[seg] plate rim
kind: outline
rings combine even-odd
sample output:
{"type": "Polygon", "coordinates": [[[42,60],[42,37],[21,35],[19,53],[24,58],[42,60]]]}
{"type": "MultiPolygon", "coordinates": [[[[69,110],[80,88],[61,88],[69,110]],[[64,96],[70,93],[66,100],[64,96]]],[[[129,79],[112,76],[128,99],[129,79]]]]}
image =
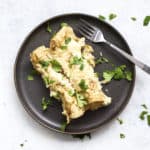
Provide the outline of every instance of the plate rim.
{"type": "MultiPolygon", "coordinates": [[[[133,93],[135,85],[136,75],[136,69],[134,63],[133,66],[133,78],[131,87],[130,87],[131,89],[128,94],[124,103],[124,105],[121,105],[120,109],[118,109],[114,115],[109,119],[98,125],[88,130],[84,131],[77,132],[67,131],[63,131],[56,129],[55,128],[50,126],[43,120],[37,115],[36,115],[32,109],[27,106],[26,105],[26,104],[23,97],[22,96],[19,91],[19,87],[17,84],[16,72],[17,70],[17,64],[19,56],[22,51],[22,48],[25,43],[30,36],[35,31],[42,25],[47,22],[56,18],[58,18],[73,15],[78,15],[88,17],[90,17],[97,20],[99,19],[96,16],[84,13],[63,13],[65,14],[54,15],[54,16],[47,19],[43,21],[42,21],[37,25],[29,32],[28,32],[20,46],[18,51],[16,55],[13,72],[14,76],[14,81],[16,92],[18,96],[20,102],[23,106],[25,110],[31,117],[31,118],[44,127],[51,130],[51,131],[55,131],[60,133],[72,135],[75,134],[83,134],[92,132],[98,129],[104,125],[110,122],[114,119],[124,110],[128,103],[133,93]]],[[[107,22],[105,21],[100,20],[98,21],[102,22],[108,26],[112,28],[113,28],[118,35],[120,35],[123,40],[128,48],[128,52],[129,51],[131,55],[133,55],[129,45],[128,44],[124,37],[117,29],[107,22]]]]}

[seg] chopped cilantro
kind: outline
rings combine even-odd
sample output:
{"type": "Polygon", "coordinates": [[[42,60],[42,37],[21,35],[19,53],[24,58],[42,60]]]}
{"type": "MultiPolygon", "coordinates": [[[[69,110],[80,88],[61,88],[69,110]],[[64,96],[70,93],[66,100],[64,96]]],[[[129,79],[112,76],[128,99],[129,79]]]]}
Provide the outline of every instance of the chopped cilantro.
{"type": "Polygon", "coordinates": [[[104,21],[106,18],[104,16],[100,15],[98,16],[99,20],[100,20],[104,21]]]}
{"type": "Polygon", "coordinates": [[[109,15],[109,20],[112,20],[116,18],[118,16],[116,14],[112,13],[109,15]]]}
{"type": "Polygon", "coordinates": [[[91,134],[89,133],[85,133],[87,134],[76,134],[71,136],[74,138],[78,138],[82,140],[87,136],[90,140],[91,138],[91,134]]]}
{"type": "Polygon", "coordinates": [[[143,24],[143,26],[148,26],[150,21],[150,16],[146,16],[144,19],[143,24]]]}
{"type": "Polygon", "coordinates": [[[94,63],[98,64],[107,63],[110,61],[108,59],[104,57],[101,57],[95,60],[97,61],[94,63]]]}
{"type": "Polygon", "coordinates": [[[85,98],[82,94],[78,93],[76,93],[76,96],[79,108],[80,107],[85,107],[83,106],[87,105],[87,102],[85,98]]]}
{"type": "Polygon", "coordinates": [[[74,90],[69,90],[68,93],[70,96],[74,96],[75,92],[74,90]]]}
{"type": "Polygon", "coordinates": [[[148,109],[149,108],[145,105],[147,104],[143,104],[141,105],[144,109],[148,109]]]}
{"type": "Polygon", "coordinates": [[[150,115],[147,115],[147,122],[150,127],[150,115]]]}
{"type": "Polygon", "coordinates": [[[135,17],[131,17],[131,20],[136,21],[137,19],[135,17]]]}
{"type": "Polygon", "coordinates": [[[121,139],[125,138],[125,134],[121,133],[120,132],[120,137],[121,139]]]}
{"type": "Polygon", "coordinates": [[[48,106],[52,104],[52,102],[49,98],[47,101],[45,97],[42,98],[42,104],[41,102],[42,106],[42,110],[45,110],[43,111],[47,110],[48,106]]]}
{"type": "Polygon", "coordinates": [[[38,62],[42,65],[43,69],[44,68],[48,67],[50,63],[50,61],[46,61],[42,60],[38,62]]]}
{"type": "Polygon", "coordinates": [[[86,84],[84,79],[81,79],[80,84],[79,82],[79,87],[84,91],[86,91],[88,89],[88,85],[86,84]]]}
{"type": "Polygon", "coordinates": [[[123,120],[118,118],[117,117],[117,121],[118,121],[120,125],[123,124],[123,120]]]}
{"type": "Polygon", "coordinates": [[[64,22],[62,22],[61,25],[61,27],[68,26],[68,24],[64,22]]]}
{"type": "Polygon", "coordinates": [[[99,78],[100,75],[101,74],[97,72],[96,71],[95,76],[99,78]]]}
{"type": "Polygon", "coordinates": [[[62,50],[66,50],[67,48],[67,46],[65,45],[63,45],[60,47],[62,50]]]}
{"type": "Polygon", "coordinates": [[[142,121],[143,120],[145,119],[145,115],[149,114],[148,113],[147,111],[142,111],[139,117],[142,121]]]}
{"type": "Polygon", "coordinates": [[[54,80],[50,80],[49,78],[45,76],[46,77],[43,77],[44,82],[47,88],[48,86],[49,88],[49,85],[54,83],[55,81],[54,80]]]}
{"type": "Polygon", "coordinates": [[[52,31],[52,30],[48,21],[47,28],[47,30],[50,34],[52,31]]]}
{"type": "Polygon", "coordinates": [[[39,73],[34,69],[31,70],[31,75],[37,75],[39,73]]]}
{"type": "Polygon", "coordinates": [[[27,78],[27,80],[31,81],[35,79],[34,78],[32,75],[28,75],[27,78]]]}
{"type": "Polygon", "coordinates": [[[53,69],[57,72],[61,72],[62,71],[62,67],[61,64],[56,60],[54,59],[50,61],[51,64],[53,69]]]}
{"type": "Polygon", "coordinates": [[[67,126],[67,122],[63,122],[61,125],[60,130],[64,132],[67,126]]]}
{"type": "Polygon", "coordinates": [[[83,70],[84,69],[84,65],[83,62],[80,66],[80,70],[83,70]]]}
{"type": "Polygon", "coordinates": [[[125,80],[131,81],[132,79],[132,73],[128,71],[125,71],[126,67],[125,65],[120,65],[122,66],[117,67],[113,70],[109,71],[104,71],[103,73],[103,77],[106,82],[110,82],[112,78],[113,79],[118,80],[123,79],[127,79],[125,80]]]}
{"type": "Polygon", "coordinates": [[[66,40],[65,38],[65,44],[67,45],[71,42],[71,38],[69,36],[66,40]]]}

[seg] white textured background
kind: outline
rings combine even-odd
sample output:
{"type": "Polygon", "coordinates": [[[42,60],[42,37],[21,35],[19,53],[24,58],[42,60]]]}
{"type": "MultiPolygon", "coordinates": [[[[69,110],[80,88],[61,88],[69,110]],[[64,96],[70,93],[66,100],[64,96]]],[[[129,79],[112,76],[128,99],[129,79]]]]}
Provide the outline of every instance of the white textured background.
{"type": "Polygon", "coordinates": [[[124,120],[124,124],[120,125],[114,120],[105,126],[104,126],[92,134],[92,140],[86,139],[83,141],[78,140],[66,135],[62,135],[48,130],[42,127],[32,120],[28,114],[24,110],[20,103],[15,90],[13,78],[13,67],[16,55],[22,42],[29,32],[38,24],[46,19],[58,14],[74,12],[79,12],[91,14],[97,16],[100,14],[107,16],[111,12],[115,13],[119,16],[110,23],[122,33],[127,40],[135,56],[150,65],[150,24],[147,28],[142,26],[143,19],[146,15],[150,15],[150,0],[0,0],[0,56],[1,60],[0,67],[0,150],[42,150],[46,149],[55,150],[90,150],[88,149],[97,150],[142,150],[150,150],[150,127],[148,127],[147,123],[139,120],[138,116],[142,109],[140,104],[145,103],[150,107],[150,75],[145,74],[139,69],[137,69],[137,75],[135,89],[131,99],[125,110],[119,116],[124,120]],[[119,137],[120,132],[126,133],[126,139],[120,139],[119,137]],[[135,23],[129,18],[134,15],[138,19],[135,23]],[[20,143],[24,143],[24,147],[20,147],[20,143]],[[23,141],[27,140],[27,142],[23,141]]]}

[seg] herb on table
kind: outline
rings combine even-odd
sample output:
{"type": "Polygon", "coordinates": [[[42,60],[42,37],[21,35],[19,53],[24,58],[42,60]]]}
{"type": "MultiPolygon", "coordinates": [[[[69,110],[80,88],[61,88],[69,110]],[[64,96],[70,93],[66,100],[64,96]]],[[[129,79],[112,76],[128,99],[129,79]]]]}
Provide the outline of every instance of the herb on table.
{"type": "Polygon", "coordinates": [[[132,73],[129,71],[125,71],[126,67],[125,65],[120,65],[122,66],[117,67],[113,70],[109,71],[105,71],[103,72],[103,76],[104,80],[108,83],[109,82],[113,79],[118,80],[123,79],[127,79],[125,80],[131,81],[132,79],[132,73]]]}
{"type": "Polygon", "coordinates": [[[77,135],[79,134],[72,135],[73,138],[78,138],[82,140],[87,136],[90,140],[91,138],[91,134],[89,133],[85,134],[81,134],[77,135]]]}
{"type": "Polygon", "coordinates": [[[103,20],[102,21],[106,20],[106,17],[102,16],[104,15],[100,15],[98,16],[99,20],[103,20]]]}
{"type": "Polygon", "coordinates": [[[67,45],[71,42],[71,38],[69,37],[65,39],[65,44],[67,45]]]}
{"type": "Polygon", "coordinates": [[[51,64],[53,69],[57,72],[61,72],[62,71],[62,67],[61,64],[56,60],[54,59],[50,61],[51,64]]]}
{"type": "Polygon", "coordinates": [[[52,30],[49,23],[48,21],[47,28],[46,30],[50,33],[52,32],[52,30]]]}
{"type": "Polygon", "coordinates": [[[62,22],[61,25],[61,27],[68,26],[68,24],[64,22],[62,22]]]}
{"type": "Polygon", "coordinates": [[[96,59],[95,63],[97,64],[108,63],[110,61],[108,59],[104,57],[99,57],[101,58],[96,59]]]}
{"type": "Polygon", "coordinates": [[[43,111],[47,110],[48,106],[52,104],[52,103],[51,99],[46,100],[46,98],[44,96],[42,99],[42,104],[41,102],[42,106],[42,110],[45,110],[43,111]]]}
{"type": "Polygon", "coordinates": [[[67,122],[63,122],[61,125],[60,130],[64,132],[67,126],[67,122]]]}
{"type": "Polygon", "coordinates": [[[88,89],[88,85],[86,84],[84,79],[81,79],[80,84],[79,82],[79,87],[84,91],[86,91],[88,89]]]}
{"type": "Polygon", "coordinates": [[[125,134],[121,133],[120,132],[120,137],[121,139],[125,138],[125,134]]]}
{"type": "Polygon", "coordinates": [[[67,48],[67,46],[65,45],[63,45],[60,47],[62,50],[66,50],[67,48]]]}
{"type": "Polygon", "coordinates": [[[75,91],[73,90],[69,90],[68,93],[70,96],[74,96],[75,95],[75,91]]]}
{"type": "Polygon", "coordinates": [[[143,24],[143,26],[148,26],[150,21],[150,16],[146,16],[144,19],[143,24]]]}
{"type": "Polygon", "coordinates": [[[136,21],[137,19],[135,17],[131,17],[131,20],[136,21]]]}
{"type": "Polygon", "coordinates": [[[123,124],[123,120],[118,118],[117,117],[117,121],[118,121],[120,125],[123,124]]]}
{"type": "Polygon", "coordinates": [[[24,147],[24,144],[22,143],[21,142],[20,147],[24,147]]]}
{"type": "Polygon", "coordinates": [[[144,109],[148,109],[149,108],[145,105],[147,104],[143,104],[141,105],[144,109]]]}
{"type": "Polygon", "coordinates": [[[28,75],[27,78],[27,80],[31,81],[35,79],[34,78],[32,75],[28,75]]]}
{"type": "Polygon", "coordinates": [[[76,56],[73,56],[70,60],[70,64],[69,62],[70,66],[75,65],[80,65],[80,70],[83,70],[84,68],[83,58],[80,58],[76,56]]]}
{"type": "Polygon", "coordinates": [[[79,108],[80,107],[85,107],[83,106],[87,105],[87,102],[85,98],[82,94],[78,93],[76,93],[76,96],[79,108]]]}
{"type": "Polygon", "coordinates": [[[109,20],[112,20],[116,18],[118,16],[116,14],[112,13],[109,15],[109,20]]]}
{"type": "Polygon", "coordinates": [[[50,62],[51,61],[46,61],[43,60],[39,61],[39,62],[43,68],[47,68],[49,66],[50,62]]]}
{"type": "Polygon", "coordinates": [[[148,113],[147,111],[142,111],[139,117],[142,121],[143,120],[145,119],[145,115],[149,114],[148,113]]]}
{"type": "Polygon", "coordinates": [[[150,127],[150,115],[147,115],[147,122],[150,127]]]}

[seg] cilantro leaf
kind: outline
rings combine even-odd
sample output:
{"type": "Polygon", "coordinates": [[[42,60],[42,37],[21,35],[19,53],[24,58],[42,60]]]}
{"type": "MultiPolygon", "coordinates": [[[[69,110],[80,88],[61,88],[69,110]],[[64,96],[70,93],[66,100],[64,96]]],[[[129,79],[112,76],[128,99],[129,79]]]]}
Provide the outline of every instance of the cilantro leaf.
{"type": "Polygon", "coordinates": [[[62,50],[66,50],[67,48],[67,46],[65,45],[63,45],[60,47],[62,50]]]}
{"type": "Polygon", "coordinates": [[[131,20],[136,21],[137,19],[135,17],[131,17],[131,20]]]}
{"type": "Polygon", "coordinates": [[[145,115],[149,113],[146,111],[142,111],[139,117],[142,121],[143,120],[145,119],[145,115]]]}
{"type": "Polygon", "coordinates": [[[76,93],[76,96],[79,108],[80,107],[85,107],[83,106],[87,105],[87,101],[86,101],[84,96],[82,94],[76,93]]]}
{"type": "Polygon", "coordinates": [[[52,30],[48,21],[47,28],[47,30],[50,34],[52,31],[52,30]]]}
{"type": "Polygon", "coordinates": [[[47,88],[48,86],[49,88],[49,85],[54,83],[55,81],[54,80],[50,80],[49,78],[45,76],[44,78],[43,76],[43,80],[47,88]]]}
{"type": "Polygon", "coordinates": [[[69,36],[66,40],[65,38],[65,44],[67,45],[71,42],[71,38],[69,36]]]}
{"type": "Polygon", "coordinates": [[[86,91],[88,89],[88,85],[86,84],[84,79],[81,79],[80,84],[79,82],[79,87],[84,91],[86,91]]]}
{"type": "Polygon", "coordinates": [[[108,63],[110,61],[108,59],[104,57],[99,57],[101,58],[96,59],[95,63],[97,64],[108,63]]]}
{"type": "Polygon", "coordinates": [[[51,61],[46,61],[43,60],[39,61],[39,62],[43,68],[47,68],[49,66],[50,62],[51,61]]]}
{"type": "Polygon", "coordinates": [[[120,137],[121,139],[125,138],[125,134],[121,133],[120,132],[120,137]]]}
{"type": "Polygon", "coordinates": [[[150,127],[150,115],[147,115],[147,122],[150,127]]]}
{"type": "Polygon", "coordinates": [[[32,75],[28,75],[27,78],[27,80],[31,81],[35,79],[34,78],[32,75]]]}
{"type": "Polygon", "coordinates": [[[90,140],[91,138],[91,134],[89,133],[85,133],[87,134],[76,134],[71,136],[74,138],[78,138],[82,140],[87,136],[90,140]]]}
{"type": "Polygon", "coordinates": [[[144,109],[148,109],[149,108],[145,105],[147,104],[143,104],[141,105],[144,109]]]}
{"type": "Polygon", "coordinates": [[[120,125],[123,124],[123,120],[118,118],[117,117],[117,121],[118,121],[120,125]]]}
{"type": "Polygon", "coordinates": [[[116,18],[118,16],[116,14],[112,13],[109,15],[109,20],[112,20],[116,18]]]}
{"type": "Polygon", "coordinates": [[[144,19],[143,24],[144,26],[148,26],[150,21],[150,16],[146,16],[144,19]]]}
{"type": "Polygon", "coordinates": [[[106,71],[104,72],[103,73],[103,77],[106,82],[110,82],[112,79],[114,75],[114,72],[112,71],[106,71]]]}
{"type": "Polygon", "coordinates": [[[62,67],[61,64],[56,60],[54,59],[50,61],[51,64],[53,69],[57,72],[61,72],[62,71],[62,67]]]}
{"type": "Polygon", "coordinates": [[[131,81],[132,79],[132,73],[129,71],[125,71],[125,76],[128,81],[131,81]]]}
{"type": "Polygon", "coordinates": [[[99,20],[102,20],[103,21],[107,19],[102,15],[100,15],[98,16],[99,20]]]}
{"type": "Polygon", "coordinates": [[[61,125],[60,130],[64,132],[67,126],[67,122],[63,122],[61,125]]]}
{"type": "Polygon", "coordinates": [[[75,92],[74,90],[69,90],[68,93],[70,96],[74,96],[75,92]]]}
{"type": "Polygon", "coordinates": [[[42,104],[41,102],[42,108],[42,110],[45,110],[43,111],[47,110],[48,106],[52,104],[52,102],[49,98],[47,101],[45,97],[42,98],[42,104]]]}
{"type": "Polygon", "coordinates": [[[61,28],[65,26],[68,26],[68,24],[64,22],[61,23],[61,28]]]}

